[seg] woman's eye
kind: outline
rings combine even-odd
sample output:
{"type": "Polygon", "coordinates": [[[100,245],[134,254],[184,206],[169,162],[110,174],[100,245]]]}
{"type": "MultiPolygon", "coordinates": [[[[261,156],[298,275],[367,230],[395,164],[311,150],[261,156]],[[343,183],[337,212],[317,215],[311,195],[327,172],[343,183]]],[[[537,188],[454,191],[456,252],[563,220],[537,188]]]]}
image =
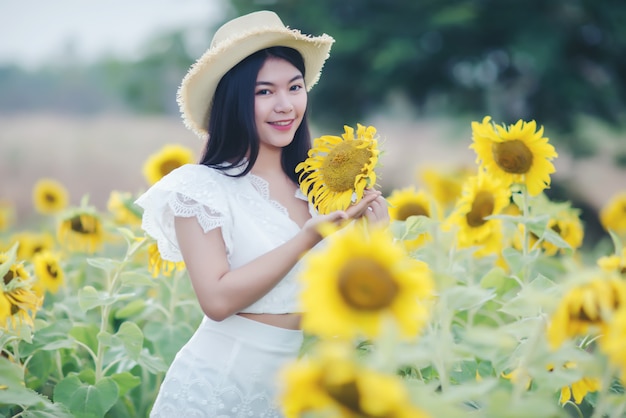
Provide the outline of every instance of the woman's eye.
{"type": "Polygon", "coordinates": [[[297,84],[299,85],[295,85],[291,86],[290,90],[293,91],[298,91],[302,89],[303,87],[304,86],[297,84]]]}
{"type": "Polygon", "coordinates": [[[267,89],[261,89],[256,92],[256,95],[265,95],[270,94],[270,91],[267,89]]]}

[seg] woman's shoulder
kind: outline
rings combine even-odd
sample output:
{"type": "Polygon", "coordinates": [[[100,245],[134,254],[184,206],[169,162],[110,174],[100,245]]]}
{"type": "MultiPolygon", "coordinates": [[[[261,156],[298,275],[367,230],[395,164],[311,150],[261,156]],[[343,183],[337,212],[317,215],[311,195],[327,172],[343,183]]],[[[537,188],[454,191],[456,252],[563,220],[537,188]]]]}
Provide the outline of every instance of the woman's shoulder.
{"type": "Polygon", "coordinates": [[[205,186],[226,184],[230,182],[230,177],[217,168],[213,168],[202,164],[185,164],[173,170],[160,179],[155,185],[157,188],[180,191],[189,188],[201,188],[205,186]]]}

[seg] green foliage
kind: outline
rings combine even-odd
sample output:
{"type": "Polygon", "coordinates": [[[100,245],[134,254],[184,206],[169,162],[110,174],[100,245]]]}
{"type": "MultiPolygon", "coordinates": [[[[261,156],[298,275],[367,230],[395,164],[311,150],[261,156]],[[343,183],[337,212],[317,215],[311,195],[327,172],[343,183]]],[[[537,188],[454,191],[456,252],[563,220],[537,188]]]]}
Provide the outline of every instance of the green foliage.
{"type": "MultiPolygon", "coordinates": [[[[0,356],[0,415],[38,418],[147,416],[167,366],[185,341],[190,338],[201,315],[190,285],[185,279],[185,270],[177,271],[173,277],[152,277],[147,268],[146,240],[137,236],[128,227],[110,230],[117,235],[118,243],[111,244],[94,258],[76,251],[63,263],[67,284],[56,294],[46,293],[44,306],[38,311],[32,328],[25,323],[15,329],[0,327],[0,351],[6,356],[0,356]],[[126,251],[120,251],[126,243],[126,251]]],[[[16,245],[8,253],[10,263],[1,263],[0,271],[6,270],[15,259],[16,245]]]]}
{"type": "Polygon", "coordinates": [[[234,11],[229,17],[261,9],[273,9],[291,26],[310,34],[328,33],[336,39],[320,83],[313,91],[313,114],[315,118],[339,129],[348,121],[359,120],[374,111],[387,111],[390,95],[403,95],[414,105],[416,115],[427,112],[464,113],[473,118],[486,113],[508,124],[531,117],[542,121],[554,132],[561,132],[562,146],[581,156],[595,151],[594,143],[576,131],[578,118],[582,114],[594,116],[615,126],[623,126],[626,100],[626,28],[621,22],[626,18],[626,3],[615,0],[600,1],[542,0],[464,0],[442,1],[321,0],[310,2],[277,0],[269,4],[261,1],[231,0],[234,11]]]}

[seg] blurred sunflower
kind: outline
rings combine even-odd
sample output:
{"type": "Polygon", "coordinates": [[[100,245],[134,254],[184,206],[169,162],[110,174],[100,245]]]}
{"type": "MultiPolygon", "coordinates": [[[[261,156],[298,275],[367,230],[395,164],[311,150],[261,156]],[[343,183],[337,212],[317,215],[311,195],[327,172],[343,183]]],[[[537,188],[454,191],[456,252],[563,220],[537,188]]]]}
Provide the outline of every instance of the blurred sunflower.
{"type": "Polygon", "coordinates": [[[626,235],[626,191],[615,195],[603,206],[600,212],[600,219],[601,223],[606,230],[610,230],[620,235],[626,235]]]}
{"type": "Polygon", "coordinates": [[[481,123],[472,122],[472,132],[473,142],[469,147],[474,149],[477,155],[476,162],[485,168],[491,177],[503,180],[505,187],[514,183],[525,184],[529,194],[533,196],[537,195],[550,185],[550,174],[556,172],[551,160],[558,156],[554,148],[543,135],[543,126],[537,131],[536,121],[525,122],[520,119],[515,125],[500,126],[490,123],[492,117],[486,116],[481,123]]]}
{"type": "MultiPolygon", "coordinates": [[[[571,249],[576,250],[582,245],[584,234],[584,230],[583,225],[577,213],[570,211],[563,211],[558,214],[558,216],[549,220],[547,227],[557,234],[566,242],[570,245],[571,249]]],[[[542,247],[547,255],[554,255],[558,252],[563,252],[567,249],[557,247],[557,246],[547,241],[543,241],[542,247]]]]}
{"type": "Polygon", "coordinates": [[[192,150],[181,145],[176,144],[172,145],[165,145],[162,149],[148,157],[143,166],[143,174],[148,184],[152,185],[158,181],[173,170],[187,164],[194,162],[192,150]]]}
{"type": "Polygon", "coordinates": [[[358,201],[363,197],[364,189],[376,185],[376,175],[375,168],[379,157],[378,143],[376,137],[376,129],[372,126],[367,127],[357,124],[356,137],[354,128],[344,125],[345,132],[341,137],[328,135],[315,138],[307,159],[296,166],[295,172],[299,173],[300,188],[319,213],[326,214],[336,210],[345,210],[354,202],[358,201]]]}
{"type": "Polygon", "coordinates": [[[93,253],[100,249],[104,240],[104,231],[101,219],[94,211],[84,208],[80,208],[71,212],[59,221],[57,229],[57,238],[63,247],[70,251],[93,253]]]}
{"type": "Polygon", "coordinates": [[[134,205],[134,198],[131,193],[113,190],[110,194],[107,203],[107,210],[112,214],[114,222],[119,225],[137,226],[141,224],[142,217],[140,212],[134,205]]]}
{"type": "Polygon", "coordinates": [[[34,206],[37,212],[46,215],[54,214],[58,213],[66,208],[68,204],[68,192],[63,184],[53,179],[44,178],[37,181],[33,189],[33,194],[32,194],[34,206]]]}
{"type": "Polygon", "coordinates": [[[60,264],[60,255],[49,251],[44,251],[36,254],[33,258],[34,274],[37,279],[35,287],[41,288],[41,292],[42,294],[48,291],[53,294],[57,293],[59,288],[64,283],[64,273],[60,264]]]}
{"type": "Polygon", "coordinates": [[[54,236],[47,232],[42,232],[22,231],[12,235],[9,240],[14,243],[18,243],[17,254],[17,259],[31,261],[36,254],[43,251],[52,250],[56,244],[54,236]]]}
{"type": "Polygon", "coordinates": [[[431,297],[434,286],[431,272],[426,264],[409,257],[404,249],[394,242],[388,230],[380,228],[365,229],[353,225],[327,237],[327,245],[320,250],[311,252],[303,260],[305,265],[300,275],[305,287],[301,299],[304,312],[302,324],[304,330],[320,336],[335,336],[349,338],[357,336],[375,337],[379,335],[386,320],[391,319],[396,323],[401,334],[406,337],[415,337],[427,320],[429,314],[425,301],[431,297]]]}
{"type": "Polygon", "coordinates": [[[15,250],[4,253],[0,253],[0,275],[3,279],[0,283],[0,327],[9,328],[15,328],[23,323],[33,326],[33,321],[36,313],[42,304],[42,298],[38,297],[33,290],[29,274],[25,269],[23,264],[15,261],[15,250]]]}
{"type": "Polygon", "coordinates": [[[411,404],[408,391],[399,377],[394,375],[387,375],[364,368],[350,357],[350,348],[327,342],[318,347],[318,352],[306,359],[299,360],[287,365],[281,372],[281,382],[284,389],[280,399],[286,418],[302,417],[309,413],[320,413],[324,416],[331,416],[355,418],[364,417],[425,418],[429,416],[411,404]]]}
{"type": "Polygon", "coordinates": [[[623,248],[620,255],[615,254],[610,256],[604,256],[598,259],[597,263],[600,268],[606,272],[610,273],[615,272],[623,277],[626,277],[626,248],[623,248]]]}
{"type": "Polygon", "coordinates": [[[444,210],[454,206],[457,200],[461,195],[463,185],[467,179],[473,174],[473,170],[462,166],[447,170],[443,170],[436,168],[430,168],[428,167],[420,169],[417,175],[419,182],[423,184],[426,191],[433,195],[439,204],[444,210]]]}
{"type": "MultiPolygon", "coordinates": [[[[442,216],[441,209],[433,197],[423,190],[418,191],[415,187],[405,187],[407,188],[393,190],[387,199],[390,218],[392,220],[405,222],[410,216],[425,216],[436,220],[440,220],[442,216]]],[[[408,251],[412,250],[420,246],[431,237],[426,233],[412,239],[403,241],[408,251]]]]}
{"type": "Polygon", "coordinates": [[[4,200],[0,200],[0,232],[3,232],[7,230],[12,227],[15,222],[16,216],[15,206],[12,201],[4,200]]]}
{"type": "MultiPolygon", "coordinates": [[[[589,393],[598,391],[601,386],[601,382],[599,378],[585,377],[567,386],[561,388],[559,403],[564,404],[573,399],[574,403],[581,404],[585,396],[589,393]]],[[[574,369],[578,367],[575,362],[568,361],[563,366],[564,369],[574,369]]]]}
{"type": "Polygon", "coordinates": [[[486,254],[500,252],[502,245],[501,221],[496,219],[485,219],[486,217],[499,214],[503,209],[509,205],[511,192],[509,188],[500,181],[480,171],[478,175],[469,177],[464,184],[462,194],[453,211],[445,221],[441,228],[447,231],[457,229],[456,240],[459,248],[466,248],[475,246],[482,247],[475,253],[476,257],[486,254]]]}
{"type": "Polygon", "coordinates": [[[148,252],[149,262],[148,269],[154,279],[162,273],[165,277],[170,277],[174,271],[181,271],[185,269],[185,262],[174,262],[162,259],[156,243],[151,243],[148,247],[148,252]]]}
{"type": "Polygon", "coordinates": [[[626,308],[622,307],[615,312],[610,323],[604,330],[604,334],[599,340],[599,345],[600,349],[607,357],[610,363],[620,368],[622,383],[626,382],[626,308]]]}
{"type": "Polygon", "coordinates": [[[604,332],[610,319],[615,311],[626,306],[626,282],[613,277],[597,276],[587,282],[575,286],[568,291],[561,300],[551,318],[547,331],[548,341],[552,348],[557,348],[568,338],[584,335],[591,332],[604,332]]]}

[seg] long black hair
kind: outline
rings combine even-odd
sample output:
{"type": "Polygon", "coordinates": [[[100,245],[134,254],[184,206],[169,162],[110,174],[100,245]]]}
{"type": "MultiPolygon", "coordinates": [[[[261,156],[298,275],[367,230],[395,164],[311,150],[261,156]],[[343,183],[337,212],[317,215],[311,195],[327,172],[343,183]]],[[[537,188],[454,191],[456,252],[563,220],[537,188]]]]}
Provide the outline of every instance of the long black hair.
{"type": "MultiPolygon", "coordinates": [[[[297,50],[287,47],[271,47],[259,51],[247,57],[227,72],[219,82],[213,98],[208,127],[209,137],[200,164],[222,170],[246,165],[242,171],[232,175],[236,177],[247,175],[258,157],[260,139],[257,134],[255,119],[255,89],[257,76],[266,59],[270,57],[281,58],[292,64],[305,76],[305,70],[303,58],[297,50]]],[[[298,176],[295,172],[296,165],[307,158],[307,153],[311,146],[310,135],[306,110],[302,121],[295,133],[293,141],[282,150],[282,169],[294,182],[298,183],[298,176]]]]}

